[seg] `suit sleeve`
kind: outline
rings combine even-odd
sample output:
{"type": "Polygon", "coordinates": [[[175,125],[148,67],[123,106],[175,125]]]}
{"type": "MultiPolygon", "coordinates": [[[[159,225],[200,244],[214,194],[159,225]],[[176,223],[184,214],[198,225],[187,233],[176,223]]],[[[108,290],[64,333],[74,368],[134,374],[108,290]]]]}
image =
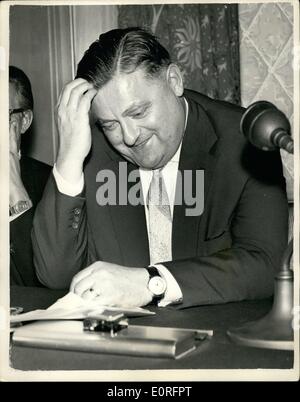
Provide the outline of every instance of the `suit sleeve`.
{"type": "Polygon", "coordinates": [[[68,288],[73,277],[76,273],[88,264],[88,244],[87,224],[85,202],[85,198],[80,196],[72,197],[59,192],[53,175],[51,174],[42,198],[36,209],[33,225],[32,236],[32,240],[34,255],[34,261],[38,278],[45,286],[55,289],[64,289],[68,288]]]}
{"type": "Polygon", "coordinates": [[[250,299],[257,299],[271,296],[274,288],[274,276],[280,267],[282,255],[287,243],[288,221],[288,209],[284,183],[283,183],[280,174],[277,183],[266,183],[250,175],[246,182],[239,201],[236,207],[230,227],[231,247],[222,249],[208,256],[197,256],[193,258],[165,263],[178,282],[183,294],[183,303],[178,307],[181,308],[205,304],[213,304],[250,299]]]}

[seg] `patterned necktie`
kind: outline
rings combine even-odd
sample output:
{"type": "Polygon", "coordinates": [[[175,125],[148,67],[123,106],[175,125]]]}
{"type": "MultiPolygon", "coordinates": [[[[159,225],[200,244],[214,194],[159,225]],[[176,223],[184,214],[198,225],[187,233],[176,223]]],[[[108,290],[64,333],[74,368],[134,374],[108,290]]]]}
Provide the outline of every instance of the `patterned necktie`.
{"type": "Polygon", "coordinates": [[[172,220],[169,202],[167,193],[161,171],[158,169],[153,171],[153,176],[150,185],[148,196],[149,229],[150,257],[150,264],[154,264],[172,260],[172,220]]]}

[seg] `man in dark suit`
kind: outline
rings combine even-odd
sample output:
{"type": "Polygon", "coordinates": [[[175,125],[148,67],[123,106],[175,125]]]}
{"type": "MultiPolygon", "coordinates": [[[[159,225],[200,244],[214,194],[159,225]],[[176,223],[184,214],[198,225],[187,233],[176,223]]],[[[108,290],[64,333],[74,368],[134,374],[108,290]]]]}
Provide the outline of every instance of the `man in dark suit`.
{"type": "Polygon", "coordinates": [[[10,216],[10,279],[11,285],[25,285],[30,286],[41,285],[36,276],[33,261],[31,237],[32,222],[35,208],[40,199],[51,169],[48,165],[24,155],[21,156],[21,136],[27,132],[31,125],[33,118],[33,99],[30,81],[23,71],[16,67],[10,65],[9,70],[9,107],[10,149],[10,185],[9,194],[10,216]]]}
{"type": "Polygon", "coordinates": [[[172,63],[168,53],[153,36],[140,29],[130,28],[107,32],[91,45],[78,66],[77,78],[63,89],[58,105],[58,125],[60,137],[60,148],[54,170],[36,212],[33,235],[33,241],[38,278],[47,286],[54,288],[68,288],[84,298],[97,300],[103,305],[142,306],[152,302],[161,306],[177,304],[181,307],[267,297],[272,294],[274,275],[279,266],[287,235],[287,206],[284,181],[279,153],[263,153],[247,143],[239,131],[239,123],[244,109],[224,102],[216,101],[192,91],[184,91],[181,73],[176,64],[172,63]],[[90,126],[99,128],[92,135],[90,126]]]}

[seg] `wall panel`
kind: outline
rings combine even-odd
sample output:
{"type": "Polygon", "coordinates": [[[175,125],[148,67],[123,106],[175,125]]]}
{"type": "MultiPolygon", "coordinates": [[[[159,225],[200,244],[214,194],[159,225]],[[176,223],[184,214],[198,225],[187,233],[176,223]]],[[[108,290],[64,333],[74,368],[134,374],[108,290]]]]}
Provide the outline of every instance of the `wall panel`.
{"type": "Polygon", "coordinates": [[[95,6],[72,6],[72,19],[73,29],[74,51],[74,57],[75,67],[82,57],[85,51],[94,40],[98,39],[100,34],[112,29],[117,28],[118,24],[117,18],[118,14],[116,6],[100,5],[95,6]]]}
{"type": "MultiPolygon", "coordinates": [[[[294,88],[293,77],[293,45],[294,23],[293,8],[292,4],[277,2],[279,3],[247,3],[239,5],[240,37],[241,79],[241,94],[242,104],[246,107],[250,104],[258,100],[267,100],[273,103],[286,114],[290,121],[293,133],[294,106],[293,101],[294,88]]],[[[293,200],[293,157],[282,150],[281,154],[284,166],[284,170],[287,184],[287,190],[289,198],[293,200]]]]}
{"type": "Polygon", "coordinates": [[[34,108],[34,120],[31,132],[25,135],[30,135],[25,142],[29,148],[27,149],[28,153],[37,159],[50,163],[53,161],[53,127],[51,103],[51,78],[49,58],[50,46],[48,26],[48,7],[24,6],[14,6],[10,8],[10,56],[9,63],[21,68],[25,71],[31,81],[35,105],[34,108]]]}
{"type": "Polygon", "coordinates": [[[54,163],[58,147],[58,138],[54,116],[55,107],[60,91],[65,84],[74,78],[77,63],[91,42],[98,38],[101,33],[117,27],[117,6],[111,6],[25,6],[19,5],[10,7],[10,63],[23,69],[31,81],[35,103],[34,114],[34,121],[31,131],[24,139],[24,148],[26,153],[37,159],[50,164],[54,163]]]}

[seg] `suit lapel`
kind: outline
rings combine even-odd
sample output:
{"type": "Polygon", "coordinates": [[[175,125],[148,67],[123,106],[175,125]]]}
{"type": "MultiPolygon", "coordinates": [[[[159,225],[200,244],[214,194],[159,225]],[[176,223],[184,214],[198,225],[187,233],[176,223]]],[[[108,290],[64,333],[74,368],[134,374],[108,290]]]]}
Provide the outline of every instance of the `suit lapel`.
{"type": "Polygon", "coordinates": [[[217,157],[213,153],[214,146],[217,140],[217,136],[207,115],[200,105],[191,100],[186,97],[189,105],[189,112],[187,125],[183,141],[179,164],[179,171],[183,179],[181,189],[178,181],[176,191],[181,192],[181,197],[183,201],[182,205],[175,205],[173,217],[173,239],[172,243],[173,255],[173,259],[177,259],[186,258],[197,254],[197,247],[199,228],[203,214],[196,216],[187,216],[186,211],[192,207],[186,203],[186,196],[184,193],[185,184],[187,180],[186,171],[192,171],[194,195],[196,183],[195,180],[197,170],[204,170],[204,211],[206,207],[217,157]]]}
{"type": "MultiPolygon", "coordinates": [[[[147,266],[149,263],[149,253],[148,238],[145,214],[144,205],[140,203],[137,205],[132,205],[131,202],[127,202],[127,205],[117,205],[110,207],[110,212],[112,221],[115,228],[117,228],[116,233],[123,257],[124,265],[135,266],[147,266]]],[[[134,165],[128,162],[123,161],[122,166],[126,169],[127,188],[126,195],[132,193],[138,195],[138,198],[143,199],[142,192],[142,188],[138,168],[134,165]],[[128,176],[134,172],[136,180],[132,182],[128,182],[128,176]],[[137,185],[139,189],[139,193],[137,193],[137,185]]],[[[118,170],[121,165],[117,166],[114,167],[118,170]]],[[[120,177],[117,172],[116,177],[120,177]]],[[[125,196],[125,191],[123,193],[125,196]]]]}
{"type": "MultiPolygon", "coordinates": [[[[104,244],[101,245],[101,254],[97,257],[112,262],[117,262],[127,266],[147,266],[149,263],[149,253],[147,229],[144,209],[144,205],[132,205],[127,202],[123,205],[119,205],[120,192],[127,197],[128,192],[132,191],[136,194],[135,190],[140,182],[140,178],[138,168],[134,165],[126,161],[105,142],[102,139],[97,151],[97,146],[95,143],[94,156],[103,154],[104,148],[106,157],[99,158],[99,162],[95,163],[96,168],[91,169],[93,172],[107,170],[113,172],[116,178],[116,205],[110,205],[100,206],[93,200],[93,211],[90,217],[99,215],[97,219],[92,218],[92,225],[94,229],[94,235],[103,239],[104,244]],[[135,181],[128,182],[128,176],[134,172],[135,170],[135,181]],[[122,190],[120,191],[120,181],[122,185],[122,190]]],[[[92,197],[95,201],[95,195],[101,184],[96,182],[96,186],[88,198],[92,197]]]]}

